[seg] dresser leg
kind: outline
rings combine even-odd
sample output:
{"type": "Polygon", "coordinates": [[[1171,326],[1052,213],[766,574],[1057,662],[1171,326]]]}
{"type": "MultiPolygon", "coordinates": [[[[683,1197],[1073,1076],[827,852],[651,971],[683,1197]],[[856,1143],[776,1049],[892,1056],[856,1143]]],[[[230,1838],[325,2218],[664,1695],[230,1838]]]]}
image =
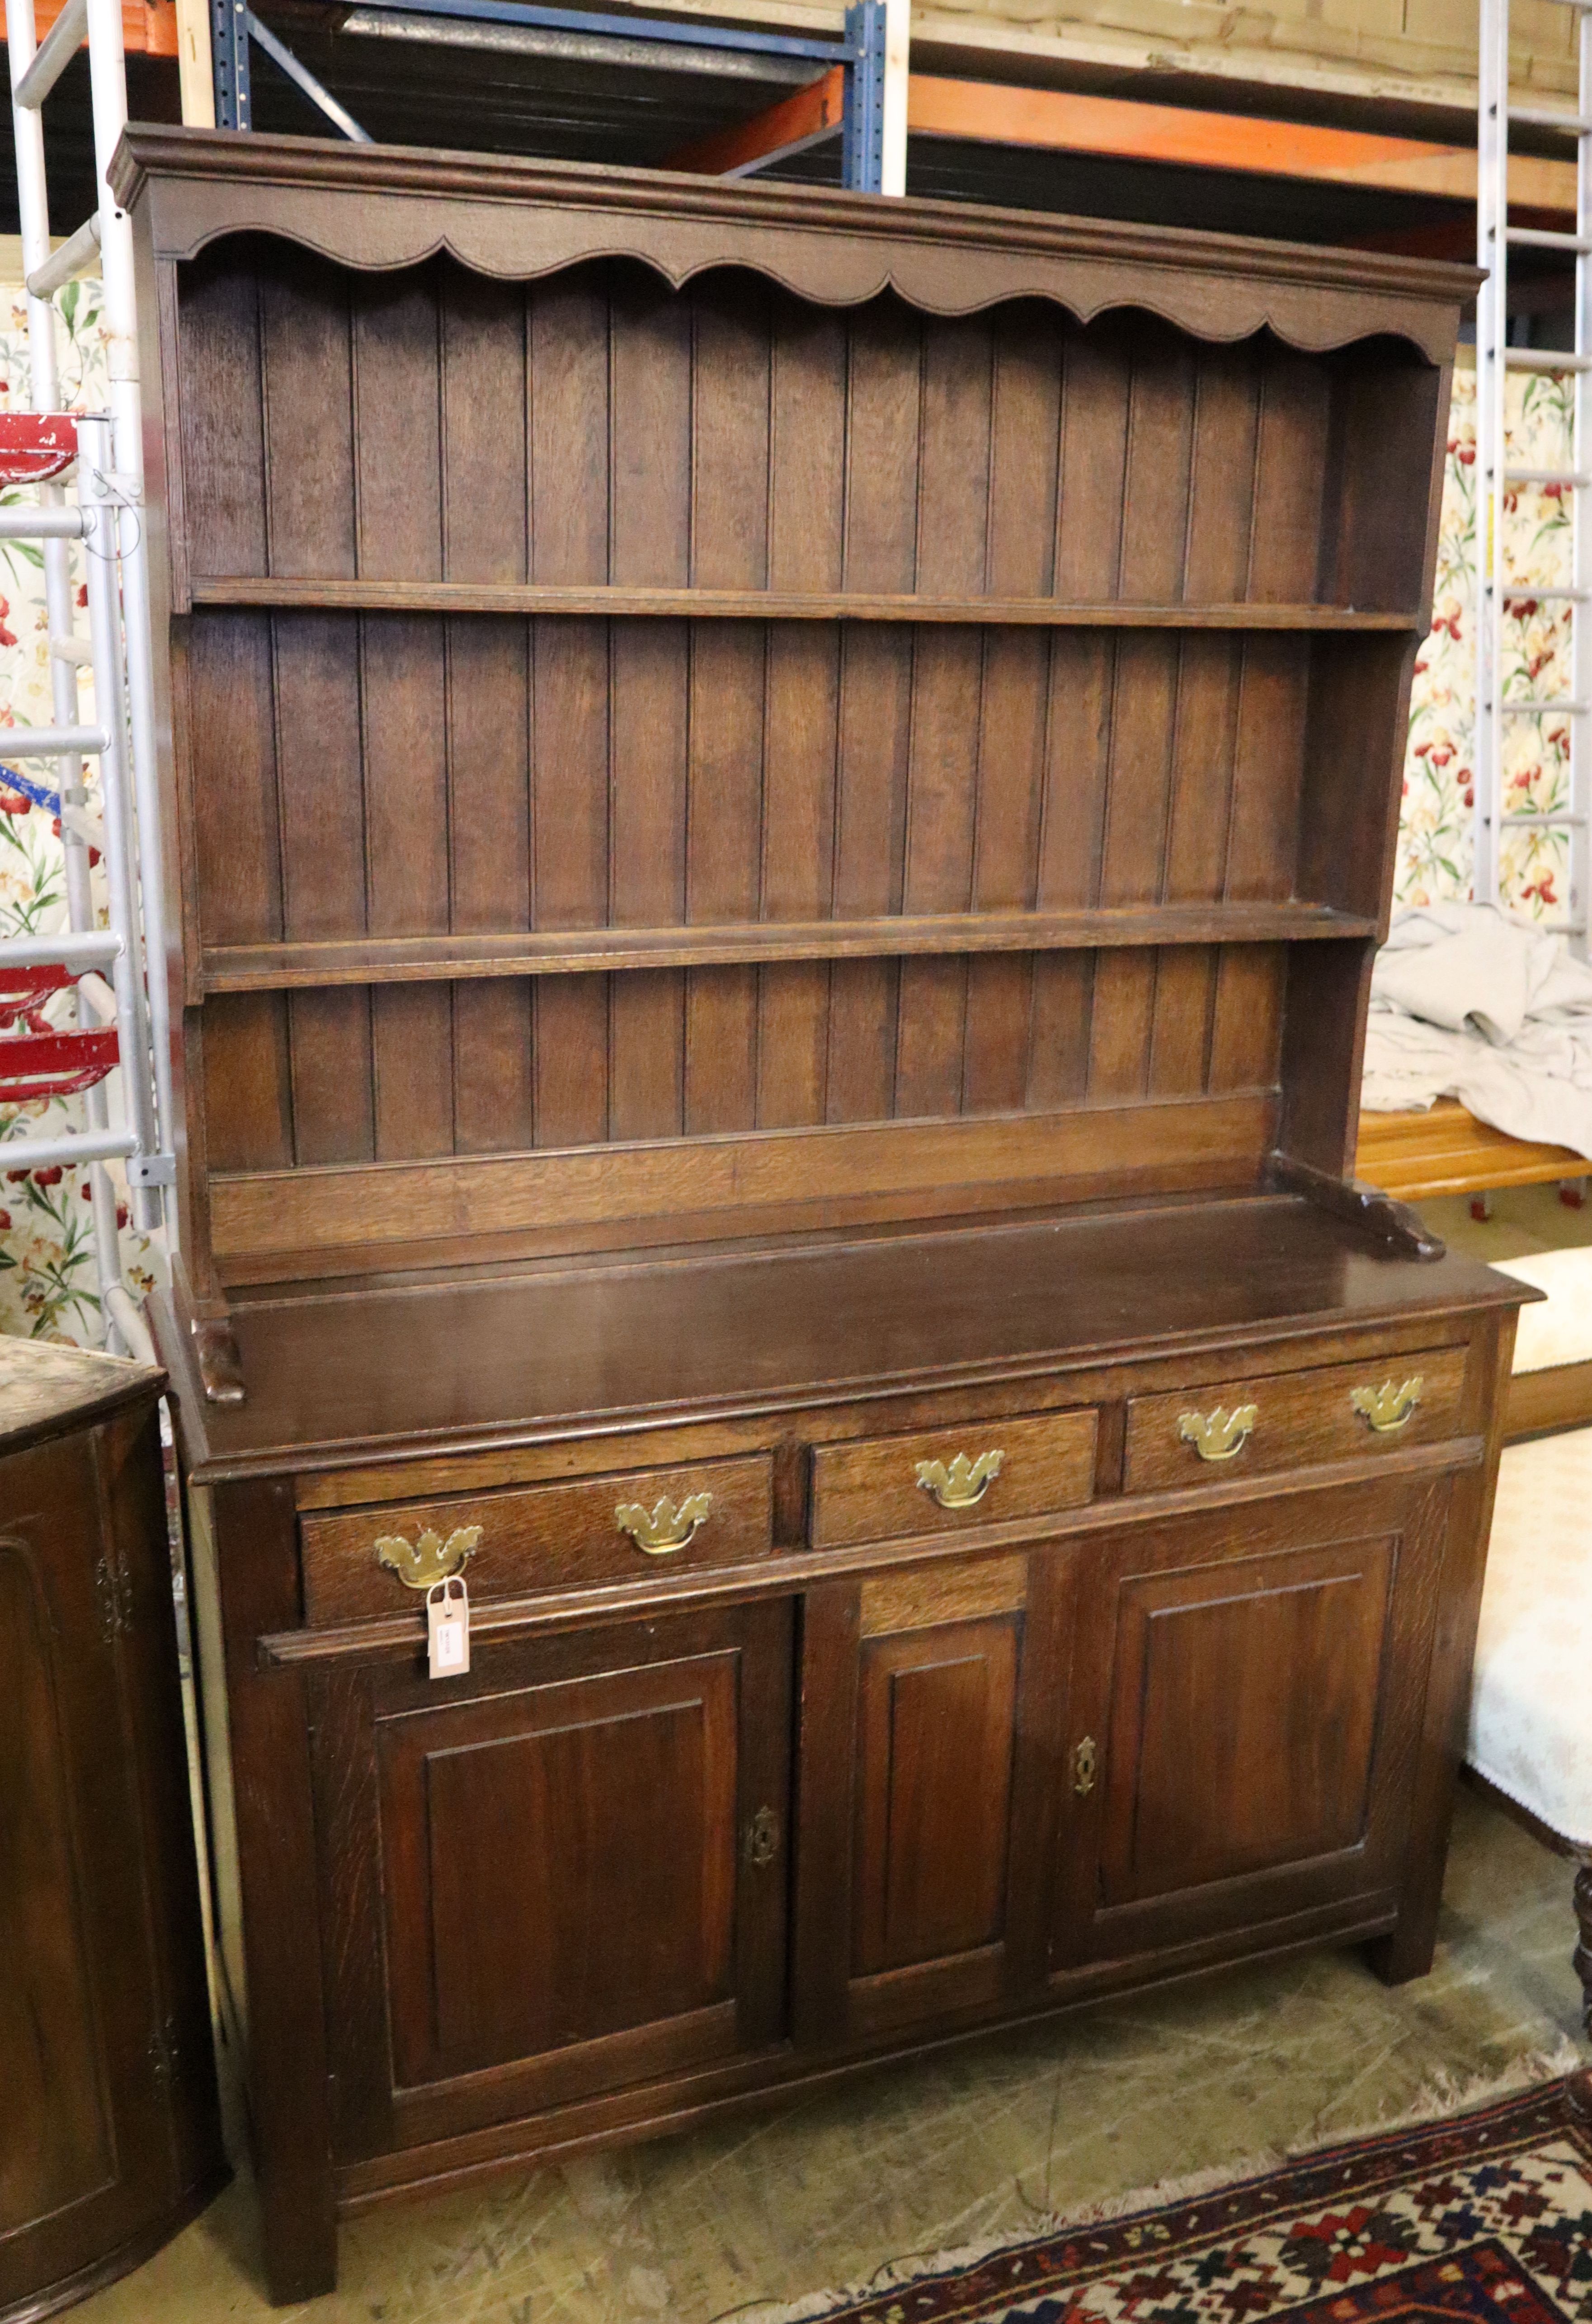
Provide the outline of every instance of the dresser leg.
{"type": "Polygon", "coordinates": [[[307,2199],[302,2171],[277,2173],[263,2165],[259,2181],[263,2217],[264,2256],[267,2295],[273,2307],[294,2306],[336,2290],[338,2265],[336,2218],[329,2183],[307,2199]]]}
{"type": "Polygon", "coordinates": [[[249,2031],[249,2099],[264,2225],[266,2288],[275,2304],[302,2301],[335,2289],[337,2249],[310,1738],[302,1683],[292,1671],[262,1671],[255,1650],[259,1637],[299,1620],[298,1546],[291,1483],[270,1480],[227,1483],[214,1494],[216,1570],[224,1637],[227,1718],[249,2031]]]}
{"type": "Polygon", "coordinates": [[[1583,1987],[1583,2021],[1588,2034],[1592,2037],[1592,1859],[1587,1859],[1578,1865],[1574,1885],[1574,1899],[1578,1928],[1578,1941],[1571,1959],[1583,1987]]]}
{"type": "Polygon", "coordinates": [[[1364,1949],[1368,1966],[1384,1984],[1394,1987],[1429,1974],[1436,1953],[1437,1912],[1406,1908],[1393,1931],[1368,1941],[1364,1949]]]}

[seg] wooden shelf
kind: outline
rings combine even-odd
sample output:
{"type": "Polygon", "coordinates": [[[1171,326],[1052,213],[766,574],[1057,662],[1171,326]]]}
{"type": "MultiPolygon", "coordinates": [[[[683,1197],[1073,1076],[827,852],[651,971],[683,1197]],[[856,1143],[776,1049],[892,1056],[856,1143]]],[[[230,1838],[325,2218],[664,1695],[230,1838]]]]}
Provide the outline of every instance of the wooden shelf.
{"type": "Polygon", "coordinates": [[[821,593],[597,585],[497,584],[226,576],[194,578],[190,586],[194,606],[453,613],[506,613],[783,621],[851,621],[1017,626],[1284,632],[1421,632],[1425,625],[1412,611],[1365,611],[1324,604],[1266,603],[1153,604],[1115,601],[1085,604],[1040,597],[941,596],[911,594],[821,593]]]}
{"type": "Polygon", "coordinates": [[[865,919],[347,939],[211,947],[203,954],[199,989],[203,994],[295,988],[893,955],[1367,937],[1376,933],[1376,923],[1309,903],[1142,906],[1060,912],[971,913],[865,919]]]}

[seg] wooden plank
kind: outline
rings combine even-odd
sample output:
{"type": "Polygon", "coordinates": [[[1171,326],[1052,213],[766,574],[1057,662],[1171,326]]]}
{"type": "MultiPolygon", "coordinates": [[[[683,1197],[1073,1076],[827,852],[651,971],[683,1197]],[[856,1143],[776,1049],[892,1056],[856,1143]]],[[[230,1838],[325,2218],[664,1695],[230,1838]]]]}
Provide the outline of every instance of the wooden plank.
{"type": "Polygon", "coordinates": [[[193,758],[191,798],[201,935],[206,943],[232,945],[276,940],[283,934],[282,865],[277,779],[272,623],[264,614],[197,625],[188,642],[186,670],[193,758]]]}
{"type": "Polygon", "coordinates": [[[1521,1442],[1536,1435],[1592,1425],[1592,1360],[1513,1374],[1509,1388],[1505,1425],[1505,1442],[1521,1442]]]}
{"type": "Polygon", "coordinates": [[[1183,595],[1191,601],[1229,601],[1243,595],[1247,581],[1254,514],[1260,376],[1253,346],[1200,348],[1190,466],[1189,506],[1183,595]]]}
{"type": "Polygon", "coordinates": [[[530,452],[529,466],[531,579],[544,589],[578,585],[604,585],[608,581],[611,490],[608,447],[610,421],[609,316],[605,281],[596,270],[581,269],[529,287],[525,292],[530,452]]]}
{"type": "MultiPolygon", "coordinates": [[[[1367,611],[1306,603],[1129,604],[1072,594],[1064,598],[954,597],[864,587],[838,591],[717,590],[675,585],[616,582],[613,585],[428,583],[364,579],[347,582],[213,573],[193,579],[195,606],[276,605],[319,610],[690,616],[705,619],[792,620],[939,623],[1034,624],[1056,628],[1152,628],[1425,632],[1414,610],[1367,611]]],[[[1070,517],[1062,535],[1065,546],[1070,536],[1070,517]]]]}
{"type": "Polygon", "coordinates": [[[212,947],[204,956],[203,991],[212,992],[356,983],[523,975],[572,976],[620,968],[679,967],[750,961],[859,960],[926,953],[1035,951],[1215,942],[1236,944],[1331,939],[1375,934],[1377,923],[1326,907],[1290,900],[1255,903],[1221,901],[1023,912],[912,914],[650,928],[597,927],[430,937],[334,939],[212,947]]]}
{"type": "MultiPolygon", "coordinates": [[[[691,578],[715,586],[757,587],[767,581],[771,412],[772,320],[766,287],[718,278],[694,288],[691,359],[691,578]]],[[[686,918],[714,921],[758,918],[763,862],[766,663],[765,632],[760,626],[710,624],[691,628],[685,843],[686,918]]],[[[752,1130],[757,1120],[757,988],[754,970],[739,965],[694,969],[686,977],[684,1122],[688,1133],[752,1130]]]]}
{"type": "Polygon", "coordinates": [[[272,571],[303,576],[353,578],[356,574],[351,322],[347,275],[308,251],[278,249],[260,270],[259,285],[269,567],[272,571]]]}
{"type": "Polygon", "coordinates": [[[1054,567],[1057,602],[1113,604],[1119,590],[1132,368],[1132,328],[1119,315],[1111,315],[1067,337],[1062,392],[1061,435],[1054,567]]]}
{"type": "MultiPolygon", "coordinates": [[[[761,918],[809,922],[828,917],[834,899],[842,632],[780,624],[767,630],[761,918]]],[[[846,319],[782,296],[775,306],[770,390],[768,582],[780,589],[834,589],[842,579],[845,540],[847,332],[846,319]]],[[[765,1129],[821,1123],[826,1118],[830,999],[828,966],[819,961],[760,973],[756,1122],[765,1129]]]]}
{"type": "Polygon", "coordinates": [[[1581,1178],[1592,1175],[1592,1162],[1567,1148],[1517,1139],[1476,1118],[1456,1100],[1440,1100],[1428,1111],[1390,1113],[1361,1112],[1355,1175],[1401,1200],[1416,1201],[1443,1195],[1581,1178]]]}
{"type": "Polygon", "coordinates": [[[750,1205],[867,1196],[886,1186],[904,1203],[927,1190],[1078,1178],[1130,1185],[1143,1167],[1229,1167],[1236,1183],[1250,1172],[1272,1137],[1273,1100],[1254,1093],[1221,1099],[1084,1107],[1073,1112],[960,1120],[925,1126],[895,1123],[651,1142],[507,1157],[483,1157],[360,1167],[218,1175],[211,1186],[217,1253],[236,1260],[412,1240],[418,1219],[437,1237],[508,1231],[532,1218],[548,1228],[722,1211],[727,1219],[750,1205]]]}
{"type": "Polygon", "coordinates": [[[1147,318],[1140,319],[1135,334],[1122,530],[1120,587],[1125,599],[1166,604],[1180,598],[1184,588],[1189,512],[1190,469],[1197,375],[1195,347],[1180,334],[1147,318]]]}
{"type": "Polygon", "coordinates": [[[440,353],[436,272],[432,269],[353,276],[350,285],[354,358],[353,385],[358,571],[365,578],[413,585],[440,583],[442,572],[440,442],[440,353]]]}
{"type": "Polygon", "coordinates": [[[187,559],[203,569],[232,574],[264,574],[266,542],[259,300],[257,283],[231,243],[213,249],[183,273],[177,355],[181,401],[180,454],[187,559]]]}
{"type": "MultiPolygon", "coordinates": [[[[357,669],[347,650],[344,626],[318,616],[282,615],[273,624],[284,934],[289,942],[346,943],[363,935],[366,924],[365,832],[357,669]]],[[[302,1164],[359,1160],[374,1153],[373,1058],[369,993],[353,991],[296,994],[289,1017],[296,1158],[302,1164]]]]}
{"type": "Polygon", "coordinates": [[[1320,361],[1276,346],[1269,352],[1263,376],[1254,484],[1255,506],[1265,513],[1252,535],[1247,595],[1255,601],[1291,603],[1317,596],[1321,579],[1323,503],[1330,418],[1330,380],[1320,361]]]}

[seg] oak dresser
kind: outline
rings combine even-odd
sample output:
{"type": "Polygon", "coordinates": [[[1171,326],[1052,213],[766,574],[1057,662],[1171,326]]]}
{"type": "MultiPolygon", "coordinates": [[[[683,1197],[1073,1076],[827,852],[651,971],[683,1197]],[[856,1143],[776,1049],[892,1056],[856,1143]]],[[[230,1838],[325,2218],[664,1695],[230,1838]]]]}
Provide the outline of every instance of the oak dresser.
{"type": "Polygon", "coordinates": [[[140,245],[180,1022],[182,1265],[155,1321],[175,1385],[199,1601],[226,1992],[247,2041],[273,2292],[298,2299],[332,2283],[338,2215],[554,2151],[645,2134],[987,2025],[1245,1954],[1357,1938],[1390,1979],[1430,1963],[1519,1285],[1446,1256],[1416,1220],[1350,1179],[1368,970],[1387,908],[1410,669],[1428,613],[1449,360],[1471,272],[1397,260],[921,203],[278,139],[137,130],[117,164],[140,245]]]}

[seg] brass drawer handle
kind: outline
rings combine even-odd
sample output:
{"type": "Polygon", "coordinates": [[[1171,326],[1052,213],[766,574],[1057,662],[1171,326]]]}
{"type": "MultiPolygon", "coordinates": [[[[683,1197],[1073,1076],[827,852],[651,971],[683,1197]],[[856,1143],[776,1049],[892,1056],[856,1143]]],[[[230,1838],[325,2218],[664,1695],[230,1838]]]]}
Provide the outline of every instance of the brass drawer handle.
{"type": "Polygon", "coordinates": [[[1258,1421],[1258,1405],[1250,1403],[1226,1412],[1219,1406],[1208,1416],[1188,1411],[1180,1416],[1177,1429],[1180,1439],[1193,1445],[1201,1461],[1213,1462],[1232,1459],[1240,1452],[1258,1421]]]}
{"type": "Polygon", "coordinates": [[[384,1536],[375,1539],[375,1553],[378,1565],[394,1573],[406,1587],[420,1592],[460,1573],[480,1545],[483,1529],[479,1525],[454,1528],[445,1539],[432,1528],[423,1529],[414,1545],[402,1536],[384,1536]]]}
{"type": "Polygon", "coordinates": [[[618,1530],[631,1536],[639,1549],[648,1555],[667,1555],[686,1546],[712,1513],[713,1495],[705,1491],[690,1495],[676,1507],[667,1497],[661,1497],[650,1514],[640,1502],[617,1505],[615,1514],[618,1530]]]}
{"type": "Polygon", "coordinates": [[[1363,1387],[1352,1388],[1348,1394],[1352,1409],[1365,1420],[1368,1427],[1376,1434],[1392,1434],[1406,1426],[1421,1402],[1424,1385],[1423,1376],[1417,1374],[1398,1384],[1389,1379],[1376,1388],[1363,1387]]]}
{"type": "Polygon", "coordinates": [[[958,1453],[949,1466],[938,1461],[920,1461],[916,1465],[916,1480],[920,1488],[929,1493],[942,1509],[962,1509],[978,1503],[1002,1470],[1004,1455],[1001,1449],[991,1449],[972,1461],[964,1453],[958,1453]]]}
{"type": "Polygon", "coordinates": [[[1087,1736],[1075,1748],[1073,1754],[1073,1790],[1078,1797],[1087,1797],[1094,1791],[1097,1771],[1097,1747],[1093,1738],[1087,1736]]]}

